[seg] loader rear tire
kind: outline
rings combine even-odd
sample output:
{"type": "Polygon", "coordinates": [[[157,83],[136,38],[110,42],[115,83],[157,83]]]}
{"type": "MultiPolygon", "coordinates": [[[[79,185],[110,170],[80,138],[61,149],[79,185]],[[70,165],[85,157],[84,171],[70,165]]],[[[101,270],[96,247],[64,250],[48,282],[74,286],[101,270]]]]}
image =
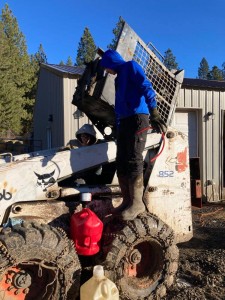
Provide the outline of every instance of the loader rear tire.
{"type": "Polygon", "coordinates": [[[76,299],[79,292],[81,266],[73,244],[67,237],[65,232],[59,228],[55,228],[45,224],[29,223],[24,222],[20,225],[16,225],[12,227],[7,227],[2,230],[0,234],[0,295],[7,300],[11,299],[28,300],[50,299],[54,300],[69,299],[71,294],[71,299],[76,299]]]}
{"type": "Polygon", "coordinates": [[[115,282],[120,292],[120,299],[124,300],[151,299],[161,299],[166,293],[167,288],[172,285],[178,266],[179,251],[174,241],[173,230],[156,217],[148,213],[144,213],[132,221],[127,222],[126,226],[117,234],[111,245],[105,261],[106,276],[115,282]]]}

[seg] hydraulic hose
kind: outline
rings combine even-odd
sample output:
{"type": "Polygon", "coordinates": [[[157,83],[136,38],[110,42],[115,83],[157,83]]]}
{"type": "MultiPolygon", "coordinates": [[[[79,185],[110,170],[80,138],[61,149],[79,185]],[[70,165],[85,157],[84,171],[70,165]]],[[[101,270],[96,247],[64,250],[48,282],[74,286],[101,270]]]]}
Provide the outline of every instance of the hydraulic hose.
{"type": "MultiPolygon", "coordinates": [[[[162,131],[161,142],[162,140],[162,147],[159,153],[156,153],[158,154],[154,156],[150,161],[151,162],[155,161],[161,154],[163,152],[165,145],[165,135],[162,131]]],[[[147,127],[142,129],[136,132],[138,134],[150,129],[153,129],[153,127],[149,126],[147,127]]]]}

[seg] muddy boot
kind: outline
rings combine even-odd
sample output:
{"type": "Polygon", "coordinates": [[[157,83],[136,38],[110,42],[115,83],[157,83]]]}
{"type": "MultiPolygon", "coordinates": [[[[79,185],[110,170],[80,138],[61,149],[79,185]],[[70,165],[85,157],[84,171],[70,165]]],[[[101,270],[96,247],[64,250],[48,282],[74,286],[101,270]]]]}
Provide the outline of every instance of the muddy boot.
{"type": "Polygon", "coordinates": [[[143,174],[139,175],[134,179],[129,179],[129,189],[132,202],[132,205],[122,213],[122,219],[126,221],[135,219],[137,216],[145,211],[145,206],[142,200],[143,196],[143,174]]]}
{"type": "Polygon", "coordinates": [[[121,190],[123,201],[118,207],[114,208],[113,213],[120,213],[130,205],[131,205],[131,201],[129,189],[129,180],[127,176],[118,176],[118,179],[121,190]]]}

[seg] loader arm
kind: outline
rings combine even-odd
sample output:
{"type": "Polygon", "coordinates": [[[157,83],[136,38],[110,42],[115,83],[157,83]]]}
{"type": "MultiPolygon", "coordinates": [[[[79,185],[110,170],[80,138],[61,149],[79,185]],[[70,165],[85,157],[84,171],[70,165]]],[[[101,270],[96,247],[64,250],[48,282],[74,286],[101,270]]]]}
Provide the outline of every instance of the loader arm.
{"type": "MultiPolygon", "coordinates": [[[[64,180],[82,172],[88,171],[99,166],[110,164],[115,161],[116,155],[116,143],[113,141],[107,141],[94,145],[70,150],[58,151],[60,149],[55,149],[14,156],[8,162],[9,156],[2,160],[0,164],[0,201],[1,205],[0,218],[1,225],[6,211],[15,203],[24,202],[56,199],[77,194],[86,190],[82,187],[75,187],[67,189],[60,183],[64,180]]],[[[161,135],[156,133],[152,134],[149,133],[146,145],[146,150],[152,148],[158,147],[161,139],[161,135]]]]}

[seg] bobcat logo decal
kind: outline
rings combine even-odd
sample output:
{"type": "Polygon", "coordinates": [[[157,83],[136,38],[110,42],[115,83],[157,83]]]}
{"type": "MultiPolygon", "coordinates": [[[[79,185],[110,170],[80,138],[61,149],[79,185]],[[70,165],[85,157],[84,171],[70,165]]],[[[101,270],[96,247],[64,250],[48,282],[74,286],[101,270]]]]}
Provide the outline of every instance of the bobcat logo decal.
{"type": "Polygon", "coordinates": [[[47,187],[48,187],[54,184],[56,181],[53,177],[53,176],[55,172],[55,169],[53,172],[44,174],[40,175],[42,174],[36,174],[38,173],[34,172],[38,179],[37,180],[37,185],[41,187],[43,191],[47,191],[47,187]]]}

